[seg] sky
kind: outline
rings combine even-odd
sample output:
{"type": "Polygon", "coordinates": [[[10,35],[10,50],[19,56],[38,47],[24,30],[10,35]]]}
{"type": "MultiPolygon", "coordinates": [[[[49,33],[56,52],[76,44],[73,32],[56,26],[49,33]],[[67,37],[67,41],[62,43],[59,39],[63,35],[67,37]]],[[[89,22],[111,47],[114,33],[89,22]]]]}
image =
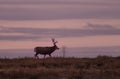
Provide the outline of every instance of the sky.
{"type": "Polygon", "coordinates": [[[69,48],[90,47],[113,47],[120,46],[120,0],[0,0],[0,50],[19,49],[32,49],[37,46],[50,46],[52,45],[51,38],[55,38],[58,42],[58,46],[60,47],[65,46],[69,48]]]}

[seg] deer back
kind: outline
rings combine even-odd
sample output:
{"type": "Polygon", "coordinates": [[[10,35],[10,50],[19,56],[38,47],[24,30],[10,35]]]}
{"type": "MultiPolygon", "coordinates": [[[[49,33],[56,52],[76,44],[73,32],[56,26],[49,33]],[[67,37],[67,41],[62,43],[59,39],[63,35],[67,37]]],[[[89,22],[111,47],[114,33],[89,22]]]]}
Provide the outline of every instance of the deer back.
{"type": "Polygon", "coordinates": [[[50,47],[37,47],[33,50],[36,52],[42,54],[50,54],[55,51],[55,50],[54,46],[50,47]]]}

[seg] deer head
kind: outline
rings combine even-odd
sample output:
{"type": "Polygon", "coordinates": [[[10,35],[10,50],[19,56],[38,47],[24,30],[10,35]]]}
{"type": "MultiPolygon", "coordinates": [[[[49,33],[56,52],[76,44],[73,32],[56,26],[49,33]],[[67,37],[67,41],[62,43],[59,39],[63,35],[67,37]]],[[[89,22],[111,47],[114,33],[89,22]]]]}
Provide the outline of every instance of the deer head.
{"type": "Polygon", "coordinates": [[[53,46],[54,44],[55,49],[59,49],[56,44],[57,43],[59,42],[55,41],[54,37],[53,39],[52,37],[53,46]]]}

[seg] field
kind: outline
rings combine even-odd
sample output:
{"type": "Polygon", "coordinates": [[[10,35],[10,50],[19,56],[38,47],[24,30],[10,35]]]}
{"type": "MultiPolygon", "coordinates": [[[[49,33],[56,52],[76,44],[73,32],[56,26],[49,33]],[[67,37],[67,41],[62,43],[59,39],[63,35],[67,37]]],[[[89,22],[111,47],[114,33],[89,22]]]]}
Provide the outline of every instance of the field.
{"type": "Polygon", "coordinates": [[[96,58],[49,58],[43,59],[25,58],[19,58],[13,59],[1,58],[0,61],[0,79],[120,79],[120,57],[111,57],[103,56],[99,56],[96,58]]]}

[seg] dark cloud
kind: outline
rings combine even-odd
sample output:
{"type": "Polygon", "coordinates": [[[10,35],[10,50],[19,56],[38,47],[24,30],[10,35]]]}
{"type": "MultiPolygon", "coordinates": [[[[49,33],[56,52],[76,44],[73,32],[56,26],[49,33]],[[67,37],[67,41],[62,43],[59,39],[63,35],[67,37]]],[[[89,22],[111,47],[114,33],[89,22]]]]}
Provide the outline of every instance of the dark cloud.
{"type": "Polygon", "coordinates": [[[7,35],[7,36],[0,35],[0,40],[10,40],[14,41],[21,40],[34,40],[38,38],[39,37],[33,36],[23,36],[15,35],[11,36],[7,35]]]}
{"type": "Polygon", "coordinates": [[[87,29],[96,30],[116,30],[118,29],[112,26],[113,25],[103,24],[98,24],[86,23],[88,24],[84,27],[87,29]]]}
{"type": "MultiPolygon", "coordinates": [[[[17,7],[11,8],[0,8],[0,19],[3,20],[44,20],[59,19],[74,19],[89,18],[99,18],[97,19],[104,18],[102,19],[109,18],[113,19],[116,18],[120,18],[119,13],[120,15],[120,11],[119,8],[113,8],[115,9],[109,8],[100,8],[96,9],[92,8],[86,9],[87,8],[76,7],[72,6],[74,7],[58,7],[56,6],[58,5],[54,6],[55,7],[57,8],[54,8],[47,6],[47,8],[17,8],[19,7],[15,8],[17,7]]],[[[40,5],[39,7],[41,7],[40,5]]],[[[44,7],[46,7],[45,5],[44,7]]]]}
{"type": "Polygon", "coordinates": [[[0,35],[0,40],[34,40],[42,38],[51,37],[59,38],[68,37],[75,37],[90,36],[105,35],[120,35],[120,29],[115,28],[110,25],[102,25],[94,24],[96,25],[89,23],[86,27],[85,25],[85,29],[49,29],[33,28],[26,28],[18,27],[20,28],[15,27],[17,28],[9,27],[1,27],[0,29],[0,33],[5,33],[9,35],[0,35]],[[23,33],[23,37],[22,35],[15,35],[9,36],[10,33],[23,33]]]}
{"type": "Polygon", "coordinates": [[[62,19],[73,19],[90,18],[120,18],[119,13],[120,15],[120,8],[119,10],[120,4],[120,3],[102,2],[93,1],[89,2],[85,1],[81,1],[75,0],[77,1],[71,0],[64,1],[48,0],[32,0],[28,1],[30,0],[24,1],[26,0],[15,1],[17,0],[3,1],[4,0],[0,1],[0,4],[4,5],[5,3],[5,6],[0,6],[0,19],[3,20],[41,20],[62,19]],[[29,8],[27,4],[29,4],[30,7],[29,8]],[[54,5],[48,5],[50,4],[56,4],[54,5]],[[36,6],[35,8],[36,4],[38,4],[37,7],[36,6]],[[14,4],[19,4],[17,5],[13,5],[14,4]],[[14,6],[15,7],[10,7],[12,6],[11,5],[14,6]],[[12,4],[10,5],[8,4],[12,4]],[[60,5],[57,5],[58,4],[60,5]],[[67,5],[68,4],[70,5],[67,5]],[[8,7],[5,7],[6,6],[8,7]]]}
{"type": "Polygon", "coordinates": [[[106,1],[102,2],[104,1],[92,1],[78,0],[18,0],[20,1],[12,0],[6,0],[8,1],[4,0],[1,0],[0,3],[1,4],[33,4],[37,5],[38,3],[38,5],[43,4],[65,4],[65,5],[69,4],[74,5],[72,4],[78,5],[76,4],[81,5],[119,5],[119,3],[115,2],[117,3],[112,3],[111,1],[107,2],[109,1],[105,2],[106,1]]]}

